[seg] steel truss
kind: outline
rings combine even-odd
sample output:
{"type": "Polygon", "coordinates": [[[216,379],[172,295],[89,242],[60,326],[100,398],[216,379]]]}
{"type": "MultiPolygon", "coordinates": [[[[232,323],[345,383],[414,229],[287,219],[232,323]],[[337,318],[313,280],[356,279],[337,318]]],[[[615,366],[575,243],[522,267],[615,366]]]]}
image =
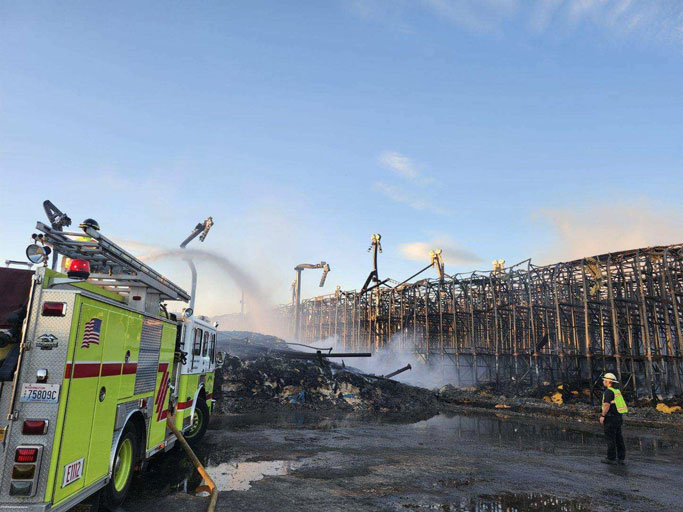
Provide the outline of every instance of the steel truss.
{"type": "MultiPolygon", "coordinates": [[[[301,341],[311,342],[335,336],[346,351],[377,351],[391,343],[395,349],[412,351],[429,364],[437,364],[435,371],[449,372],[455,367],[458,384],[469,385],[490,381],[508,381],[528,386],[588,381],[592,392],[606,370],[617,374],[625,392],[632,397],[668,396],[682,392],[683,370],[683,244],[611,253],[553,265],[537,266],[528,260],[502,270],[473,272],[403,284],[397,287],[377,287],[366,292],[342,291],[301,302],[301,341]]],[[[282,306],[278,312],[293,333],[293,306],[282,306]]]]}

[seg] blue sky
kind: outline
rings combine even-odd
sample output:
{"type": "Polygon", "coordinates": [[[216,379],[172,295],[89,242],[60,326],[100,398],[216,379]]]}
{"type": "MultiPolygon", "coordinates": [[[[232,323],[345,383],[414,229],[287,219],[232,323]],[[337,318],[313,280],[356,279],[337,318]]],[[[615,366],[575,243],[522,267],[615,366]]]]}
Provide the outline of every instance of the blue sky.
{"type": "MultiPolygon", "coordinates": [[[[683,162],[683,3],[669,0],[467,0],[359,1],[317,2],[123,2],[111,3],[0,2],[0,259],[21,257],[37,219],[43,220],[41,202],[48,197],[76,220],[95,216],[106,235],[131,241],[129,245],[142,254],[147,246],[176,246],[196,222],[212,214],[216,226],[201,248],[224,254],[256,277],[275,303],[287,301],[295,264],[325,260],[333,266],[326,287],[320,290],[313,272],[304,275],[304,296],[361,286],[371,267],[367,248],[371,233],[383,234],[379,274],[401,280],[426,264],[428,248],[443,248],[447,273],[490,268],[492,259],[554,261],[638,246],[681,242],[683,162]]],[[[213,315],[238,309],[238,288],[208,264],[200,269],[199,307],[213,315]]],[[[169,260],[157,265],[181,284],[189,283],[185,267],[169,260]]]]}

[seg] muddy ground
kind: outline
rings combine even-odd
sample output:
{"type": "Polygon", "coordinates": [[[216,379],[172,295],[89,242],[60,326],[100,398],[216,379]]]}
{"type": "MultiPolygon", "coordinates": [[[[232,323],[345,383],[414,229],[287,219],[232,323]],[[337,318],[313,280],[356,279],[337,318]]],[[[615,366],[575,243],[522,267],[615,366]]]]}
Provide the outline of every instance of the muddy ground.
{"type": "MultiPolygon", "coordinates": [[[[258,339],[258,346],[235,343],[216,379],[216,410],[205,439],[196,451],[221,490],[217,510],[282,511],[323,511],[430,510],[491,512],[540,511],[683,511],[683,445],[681,441],[682,413],[662,414],[651,402],[632,407],[625,424],[628,464],[620,467],[600,464],[606,450],[601,427],[597,422],[599,409],[581,389],[551,387],[511,392],[510,386],[483,385],[476,389],[456,389],[449,385],[432,391],[357,372],[343,365],[312,360],[292,360],[281,355],[286,348],[279,339],[258,339]]],[[[154,458],[146,471],[135,477],[131,494],[120,512],[190,512],[205,510],[209,499],[195,495],[200,478],[179,448],[154,458]]]]}
{"type": "MultiPolygon", "coordinates": [[[[505,510],[590,511],[627,510],[634,511],[683,510],[683,450],[679,434],[626,429],[628,464],[624,467],[599,464],[605,448],[599,425],[573,424],[491,414],[439,414],[425,420],[408,423],[389,415],[358,419],[355,415],[332,416],[306,411],[292,411],[269,415],[264,413],[214,417],[205,439],[197,451],[221,489],[217,510],[273,511],[404,510],[493,511],[505,510]]],[[[128,512],[205,510],[207,499],[190,495],[200,481],[178,450],[156,459],[146,474],[136,477],[131,495],[122,509],[128,512]]]]}

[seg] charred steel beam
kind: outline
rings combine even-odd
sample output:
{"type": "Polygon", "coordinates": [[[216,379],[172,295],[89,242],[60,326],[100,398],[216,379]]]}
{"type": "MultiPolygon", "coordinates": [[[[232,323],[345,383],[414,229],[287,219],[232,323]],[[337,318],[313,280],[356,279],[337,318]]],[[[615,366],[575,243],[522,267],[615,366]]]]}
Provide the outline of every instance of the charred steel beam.
{"type": "Polygon", "coordinates": [[[412,369],[412,366],[409,364],[404,367],[394,371],[384,376],[384,378],[389,379],[399,374],[412,369]]]}
{"type": "Polygon", "coordinates": [[[372,353],[353,352],[345,353],[324,353],[320,351],[312,352],[289,351],[281,350],[270,350],[269,352],[279,357],[298,359],[317,359],[321,357],[324,358],[338,358],[347,357],[351,358],[356,357],[372,357],[372,353]]]}
{"type": "MultiPolygon", "coordinates": [[[[623,388],[628,397],[661,394],[667,396],[683,392],[683,244],[630,250],[537,267],[528,260],[496,271],[478,271],[416,282],[404,282],[393,288],[382,288],[380,294],[346,291],[301,302],[301,313],[307,322],[300,327],[305,338],[314,339],[337,336],[339,347],[350,352],[377,351],[390,344],[393,349],[409,351],[418,357],[438,365],[452,365],[469,384],[499,379],[540,386],[545,382],[599,382],[602,372],[621,373],[623,388]]],[[[381,281],[373,275],[364,287],[366,292],[381,281]]],[[[280,308],[283,319],[292,318],[293,307],[280,308]]]]}

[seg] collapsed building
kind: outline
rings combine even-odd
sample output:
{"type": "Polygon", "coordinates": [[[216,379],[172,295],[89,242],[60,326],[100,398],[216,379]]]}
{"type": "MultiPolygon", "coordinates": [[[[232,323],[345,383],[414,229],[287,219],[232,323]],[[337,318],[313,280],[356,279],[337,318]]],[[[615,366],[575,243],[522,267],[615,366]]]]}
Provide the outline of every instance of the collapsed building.
{"type": "Polygon", "coordinates": [[[376,353],[391,344],[393,349],[410,351],[437,371],[456,376],[459,385],[476,385],[482,382],[508,382],[528,386],[584,382],[594,391],[604,371],[616,372],[624,390],[630,397],[647,398],[683,393],[683,244],[616,252],[552,265],[536,266],[529,260],[507,267],[497,261],[494,270],[445,275],[442,261],[438,279],[425,279],[412,283],[378,279],[375,254],[374,286],[360,290],[341,291],[282,306],[278,313],[290,336],[299,331],[298,341],[308,343],[336,336],[338,348],[349,351],[370,351],[376,353]]]}

